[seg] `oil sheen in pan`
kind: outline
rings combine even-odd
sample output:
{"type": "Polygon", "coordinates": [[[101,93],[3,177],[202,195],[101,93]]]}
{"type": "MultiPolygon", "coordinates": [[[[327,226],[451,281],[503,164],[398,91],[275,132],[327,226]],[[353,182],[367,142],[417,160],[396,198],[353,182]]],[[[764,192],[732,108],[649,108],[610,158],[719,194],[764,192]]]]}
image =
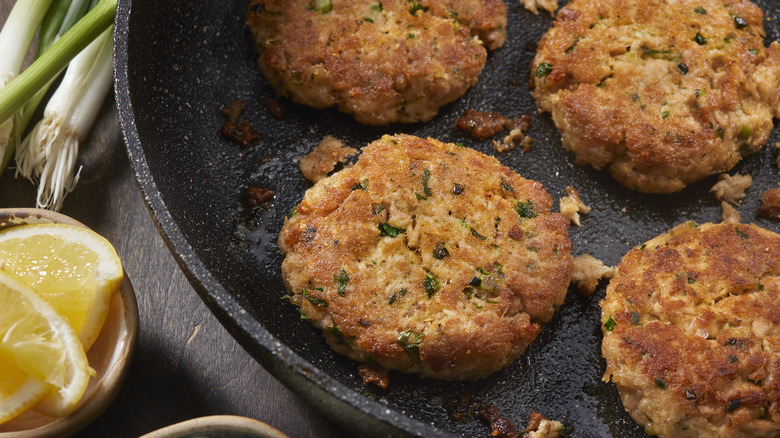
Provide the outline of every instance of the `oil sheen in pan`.
{"type": "MultiPolygon", "coordinates": [[[[583,226],[570,228],[574,256],[587,252],[614,266],[631,247],[652,238],[684,220],[719,221],[720,205],[708,191],[717,178],[710,177],[674,195],[643,195],[621,187],[605,173],[579,166],[560,144],[560,137],[547,114],[539,115],[526,84],[535,44],[553,21],[547,14],[535,16],[509,0],[508,43],[491,55],[477,85],[456,102],[444,107],[431,123],[381,128],[364,127],[334,110],[314,110],[282,101],[288,115],[283,121],[272,118],[266,102],[274,94],[256,67],[256,57],[243,19],[244,3],[132,0],[120,0],[120,17],[130,21],[118,26],[118,78],[127,80],[118,86],[117,97],[131,161],[147,201],[163,232],[201,296],[231,333],[272,372],[304,397],[325,394],[318,406],[346,426],[365,431],[380,427],[422,436],[486,436],[489,428],[476,421],[460,423],[450,419],[461,392],[475,401],[496,404],[501,414],[522,427],[533,410],[574,427],[574,437],[643,437],[644,433],[625,412],[613,385],[600,381],[605,366],[600,354],[599,300],[605,294],[603,285],[592,298],[582,298],[572,288],[565,303],[528,350],[512,365],[482,381],[461,383],[441,382],[392,373],[388,390],[363,387],[354,362],[331,351],[315,328],[300,320],[296,308],[282,299],[286,291],[278,271],[282,259],[274,242],[286,215],[310,185],[297,170],[297,157],[309,152],[327,133],[358,149],[385,133],[401,132],[461,143],[492,155],[525,177],[542,182],[554,198],[565,196],[565,186],[574,185],[593,210],[583,221],[583,226]],[[528,134],[534,139],[533,149],[525,154],[518,150],[497,154],[490,143],[473,140],[454,130],[455,121],[467,108],[534,117],[528,134]],[[248,104],[243,116],[261,131],[261,143],[244,149],[219,136],[220,109],[237,97],[248,104]],[[251,209],[246,202],[246,187],[251,185],[270,188],[276,194],[268,209],[251,209]],[[336,411],[339,400],[382,422],[367,423],[346,411],[336,411]],[[323,389],[312,392],[301,380],[323,389]]],[[[754,184],[739,207],[744,220],[777,232],[779,225],[754,216],[761,192],[779,181],[772,148],[766,147],[731,170],[754,175],[754,184]]],[[[780,6],[766,0],[757,2],[764,10],[768,39],[779,39],[780,6]]],[[[774,130],[768,145],[780,140],[779,129],[774,130]]]]}

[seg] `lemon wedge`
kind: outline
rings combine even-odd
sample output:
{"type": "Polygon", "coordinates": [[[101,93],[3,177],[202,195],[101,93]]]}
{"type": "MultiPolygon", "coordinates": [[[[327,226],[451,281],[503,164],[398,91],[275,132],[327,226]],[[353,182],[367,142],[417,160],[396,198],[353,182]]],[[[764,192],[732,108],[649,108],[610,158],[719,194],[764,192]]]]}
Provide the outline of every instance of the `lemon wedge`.
{"type": "Polygon", "coordinates": [[[86,228],[62,224],[33,224],[13,227],[0,231],[0,268],[32,287],[41,297],[70,322],[87,352],[98,336],[108,313],[111,297],[120,286],[123,276],[121,261],[112,246],[105,238],[86,228]]]}
{"type": "Polygon", "coordinates": [[[57,400],[53,405],[58,412],[67,413],[74,408],[86,389],[90,376],[95,372],[89,367],[83,347],[71,325],[29,286],[0,270],[0,326],[0,423],[10,420],[49,395],[57,400]]]}

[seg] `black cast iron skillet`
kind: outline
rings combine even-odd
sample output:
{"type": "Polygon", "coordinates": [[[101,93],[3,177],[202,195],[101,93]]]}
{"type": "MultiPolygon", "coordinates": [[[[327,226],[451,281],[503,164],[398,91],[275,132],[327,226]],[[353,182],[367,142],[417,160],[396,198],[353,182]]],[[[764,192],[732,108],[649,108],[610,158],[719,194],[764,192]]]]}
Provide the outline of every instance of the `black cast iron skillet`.
{"type": "MultiPolygon", "coordinates": [[[[622,188],[605,173],[578,166],[564,148],[548,114],[538,114],[526,83],[535,44],[552,23],[550,15],[535,16],[522,9],[517,0],[507,0],[510,12],[507,44],[490,56],[478,84],[458,101],[445,107],[431,123],[381,128],[366,127],[333,110],[313,110],[282,100],[287,113],[285,120],[272,118],[266,101],[275,95],[259,72],[244,18],[247,1],[120,0],[117,19],[115,60],[117,104],[128,151],[138,182],[157,225],[196,291],[235,338],[277,378],[342,425],[366,436],[487,436],[490,430],[478,421],[460,423],[451,419],[459,394],[466,394],[474,401],[493,404],[522,429],[533,410],[574,428],[574,437],[641,437],[645,434],[625,413],[614,386],[601,380],[605,365],[600,354],[599,300],[605,295],[603,284],[592,298],[583,298],[571,289],[564,305],[532,345],[514,364],[479,382],[452,383],[421,379],[392,372],[388,390],[362,386],[355,363],[331,351],[315,328],[300,320],[296,309],[285,300],[276,238],[285,216],[311,185],[298,171],[296,158],[310,151],[328,133],[357,149],[385,133],[402,132],[457,142],[498,157],[501,162],[526,177],[542,182],[555,199],[565,196],[565,186],[574,185],[593,210],[583,221],[583,226],[570,228],[574,255],[588,252],[613,266],[631,248],[684,221],[719,222],[720,204],[708,191],[717,178],[712,176],[675,195],[645,195],[622,188]],[[490,143],[475,141],[453,130],[455,121],[467,108],[534,117],[529,134],[534,140],[532,152],[513,151],[497,154],[490,143]],[[260,144],[243,149],[218,134],[223,120],[219,110],[238,97],[248,104],[243,116],[262,132],[260,144]],[[276,194],[268,209],[250,207],[247,202],[247,186],[269,187],[276,194]]],[[[739,209],[744,220],[778,232],[780,225],[754,216],[762,191],[780,181],[771,145],[740,163],[732,172],[750,173],[755,179],[739,209]]],[[[780,7],[774,0],[757,1],[765,11],[768,40],[778,40],[780,7]]],[[[780,141],[780,133],[775,129],[769,144],[780,141]]]]}

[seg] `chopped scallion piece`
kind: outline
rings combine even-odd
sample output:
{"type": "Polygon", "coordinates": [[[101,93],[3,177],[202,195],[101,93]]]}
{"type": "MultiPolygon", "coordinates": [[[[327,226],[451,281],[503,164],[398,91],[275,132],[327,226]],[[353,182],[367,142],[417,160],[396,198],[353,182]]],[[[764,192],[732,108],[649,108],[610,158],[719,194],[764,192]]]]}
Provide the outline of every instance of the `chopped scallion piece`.
{"type": "Polygon", "coordinates": [[[529,219],[533,218],[538,215],[533,211],[534,205],[533,201],[529,201],[523,202],[518,202],[516,206],[516,212],[520,217],[529,219]]]}
{"type": "Polygon", "coordinates": [[[552,72],[553,68],[553,66],[549,63],[543,62],[545,63],[540,63],[536,70],[536,77],[543,77],[547,76],[552,72]]]}
{"type": "Polygon", "coordinates": [[[482,240],[486,240],[487,238],[479,233],[475,228],[471,227],[470,228],[471,234],[475,237],[476,237],[482,240]]]}
{"type": "Polygon", "coordinates": [[[396,237],[400,234],[404,233],[406,229],[398,228],[394,227],[386,223],[383,223],[379,225],[380,232],[380,236],[388,236],[392,238],[396,237]]]}
{"type": "Polygon", "coordinates": [[[409,12],[412,15],[416,16],[417,11],[423,10],[421,11],[425,12],[429,9],[428,8],[420,3],[415,1],[416,2],[412,2],[412,6],[410,7],[409,12]]]}
{"type": "Polygon", "coordinates": [[[339,273],[334,276],[334,281],[337,285],[337,293],[341,296],[345,296],[346,287],[350,279],[348,273],[342,268],[339,273]]]}
{"type": "Polygon", "coordinates": [[[430,298],[440,289],[440,284],[434,275],[429,273],[424,280],[423,283],[424,288],[429,298],[430,298]]]}
{"type": "Polygon", "coordinates": [[[312,0],[309,6],[309,10],[316,11],[320,11],[323,15],[331,11],[333,7],[331,0],[312,0]]]}
{"type": "Polygon", "coordinates": [[[430,170],[426,168],[425,170],[424,168],[422,179],[422,183],[424,191],[425,196],[429,197],[433,195],[433,194],[432,190],[428,186],[431,174],[430,170]]]}
{"type": "Polygon", "coordinates": [[[397,339],[397,343],[408,353],[414,356],[419,360],[420,356],[419,348],[422,341],[422,334],[417,334],[411,331],[404,331],[398,335],[397,339]]]}
{"type": "Polygon", "coordinates": [[[305,299],[306,299],[312,304],[316,306],[324,307],[328,307],[328,305],[327,301],[321,298],[313,297],[309,294],[308,290],[304,288],[301,292],[305,299]]]}

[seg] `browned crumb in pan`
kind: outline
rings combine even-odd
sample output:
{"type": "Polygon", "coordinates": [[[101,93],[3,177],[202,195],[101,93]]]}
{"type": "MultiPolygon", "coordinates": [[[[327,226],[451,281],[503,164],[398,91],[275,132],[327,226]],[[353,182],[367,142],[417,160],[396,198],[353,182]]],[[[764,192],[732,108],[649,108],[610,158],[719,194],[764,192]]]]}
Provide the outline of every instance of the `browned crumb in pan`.
{"type": "Polygon", "coordinates": [[[239,99],[235,99],[231,104],[221,110],[222,114],[227,118],[221,128],[221,133],[225,136],[241,146],[247,147],[256,141],[260,137],[259,133],[251,124],[247,119],[239,122],[239,118],[245,107],[245,103],[239,99]]]}
{"type": "Polygon", "coordinates": [[[761,198],[761,202],[757,209],[757,215],[771,220],[780,221],[780,188],[770,188],[764,192],[761,198]]]}
{"type": "Polygon", "coordinates": [[[312,152],[300,158],[299,167],[304,176],[313,183],[315,183],[325,178],[327,174],[334,170],[338,163],[346,161],[347,157],[356,154],[357,150],[353,148],[344,146],[343,142],[332,136],[326,135],[323,139],[315,148],[312,152]]]}
{"type": "Polygon", "coordinates": [[[588,254],[584,254],[574,258],[571,280],[578,288],[578,291],[584,296],[589,297],[593,294],[601,279],[610,279],[614,274],[614,268],[607,266],[600,260],[588,254]]]}

